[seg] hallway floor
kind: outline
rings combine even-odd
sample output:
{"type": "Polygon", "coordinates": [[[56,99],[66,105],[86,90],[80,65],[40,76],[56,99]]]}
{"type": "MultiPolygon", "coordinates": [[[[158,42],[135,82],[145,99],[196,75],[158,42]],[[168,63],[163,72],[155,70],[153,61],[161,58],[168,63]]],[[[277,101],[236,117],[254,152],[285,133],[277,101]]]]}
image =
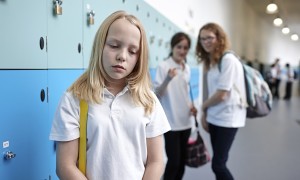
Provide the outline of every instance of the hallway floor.
{"type": "MultiPolygon", "coordinates": [[[[273,105],[273,110],[267,117],[258,119],[248,119],[246,126],[238,131],[235,141],[230,152],[228,166],[236,180],[300,180],[300,97],[295,96],[289,101],[281,100],[274,100],[273,105]]],[[[202,167],[198,168],[186,168],[185,176],[183,180],[215,180],[214,175],[210,168],[211,162],[202,167]]],[[[201,129],[201,133],[206,142],[209,151],[212,152],[211,149],[208,134],[201,129]]]]}

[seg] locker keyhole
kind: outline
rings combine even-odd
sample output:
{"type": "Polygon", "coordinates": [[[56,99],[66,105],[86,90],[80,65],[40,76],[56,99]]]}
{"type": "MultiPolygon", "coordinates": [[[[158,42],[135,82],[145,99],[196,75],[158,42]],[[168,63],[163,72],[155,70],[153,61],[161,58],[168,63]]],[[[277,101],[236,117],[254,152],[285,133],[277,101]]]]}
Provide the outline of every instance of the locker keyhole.
{"type": "Polygon", "coordinates": [[[40,39],[39,46],[40,44],[40,49],[43,50],[44,48],[44,38],[42,36],[40,39]]]}
{"type": "Polygon", "coordinates": [[[81,43],[79,43],[78,46],[78,53],[81,53],[81,43]]]}
{"type": "Polygon", "coordinates": [[[45,90],[43,88],[40,93],[40,98],[43,103],[45,99],[45,90]]]}

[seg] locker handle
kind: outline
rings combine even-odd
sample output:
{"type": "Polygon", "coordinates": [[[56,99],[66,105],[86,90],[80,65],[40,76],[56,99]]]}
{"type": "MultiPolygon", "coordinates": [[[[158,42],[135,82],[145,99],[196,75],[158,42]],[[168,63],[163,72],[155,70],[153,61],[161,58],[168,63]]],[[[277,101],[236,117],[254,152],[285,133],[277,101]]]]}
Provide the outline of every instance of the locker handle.
{"type": "Polygon", "coordinates": [[[7,160],[9,160],[16,157],[16,154],[11,151],[7,151],[4,155],[4,158],[7,160]]]}

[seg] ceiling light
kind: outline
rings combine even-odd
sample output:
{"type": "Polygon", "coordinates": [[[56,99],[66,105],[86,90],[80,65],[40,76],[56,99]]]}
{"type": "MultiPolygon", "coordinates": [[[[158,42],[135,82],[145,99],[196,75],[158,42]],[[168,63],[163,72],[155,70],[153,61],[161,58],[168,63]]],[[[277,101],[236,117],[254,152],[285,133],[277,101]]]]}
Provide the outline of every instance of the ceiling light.
{"type": "Polygon", "coordinates": [[[273,14],[277,12],[278,11],[278,7],[275,3],[271,3],[267,5],[269,6],[266,7],[266,13],[271,14],[273,14]]]}
{"type": "Polygon", "coordinates": [[[292,34],[291,36],[291,40],[296,41],[298,41],[299,37],[297,34],[292,34]]]}
{"type": "Polygon", "coordinates": [[[283,22],[281,18],[280,17],[276,17],[278,18],[274,19],[273,24],[276,26],[281,26],[283,22]]]}
{"type": "Polygon", "coordinates": [[[282,33],[285,34],[289,34],[290,30],[287,26],[286,26],[282,28],[282,33]]]}

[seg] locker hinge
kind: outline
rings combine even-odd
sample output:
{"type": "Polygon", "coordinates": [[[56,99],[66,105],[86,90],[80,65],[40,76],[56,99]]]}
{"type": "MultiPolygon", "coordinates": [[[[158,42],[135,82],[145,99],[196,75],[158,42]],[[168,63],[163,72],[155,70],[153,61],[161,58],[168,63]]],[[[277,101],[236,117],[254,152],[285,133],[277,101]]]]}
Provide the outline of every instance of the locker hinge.
{"type": "Polygon", "coordinates": [[[48,44],[47,35],[46,38],[46,52],[48,52],[48,44]]]}
{"type": "Polygon", "coordinates": [[[49,91],[47,86],[46,91],[46,95],[47,103],[49,103],[49,100],[48,93],[49,95],[48,91],[49,91]]]}

